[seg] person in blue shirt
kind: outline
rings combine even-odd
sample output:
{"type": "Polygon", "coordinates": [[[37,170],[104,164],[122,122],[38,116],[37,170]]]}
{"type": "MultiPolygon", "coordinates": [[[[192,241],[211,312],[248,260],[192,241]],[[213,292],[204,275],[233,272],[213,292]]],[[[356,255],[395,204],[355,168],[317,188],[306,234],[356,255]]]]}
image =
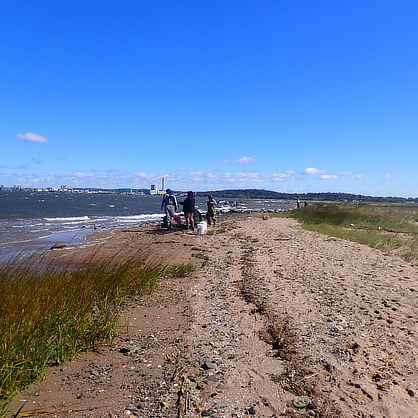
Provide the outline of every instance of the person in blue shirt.
{"type": "Polygon", "coordinates": [[[164,210],[166,217],[168,226],[168,230],[171,230],[173,225],[173,219],[178,208],[178,203],[176,197],[172,191],[173,190],[167,188],[166,193],[163,197],[161,205],[161,210],[164,210]]]}

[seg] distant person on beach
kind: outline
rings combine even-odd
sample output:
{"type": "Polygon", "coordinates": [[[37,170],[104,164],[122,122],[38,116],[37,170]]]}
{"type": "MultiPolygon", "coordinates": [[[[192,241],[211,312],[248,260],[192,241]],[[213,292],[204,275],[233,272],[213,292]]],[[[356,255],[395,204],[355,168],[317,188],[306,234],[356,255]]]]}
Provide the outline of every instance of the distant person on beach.
{"type": "Polygon", "coordinates": [[[183,211],[185,216],[186,222],[186,229],[190,228],[193,232],[194,231],[195,225],[194,221],[195,203],[195,197],[193,192],[188,190],[187,195],[187,196],[183,203],[183,211]]]}
{"type": "Polygon", "coordinates": [[[208,223],[208,225],[211,225],[212,220],[215,227],[216,223],[215,217],[216,213],[216,207],[217,203],[213,196],[209,194],[207,204],[207,208],[206,219],[208,223]]]}
{"type": "Polygon", "coordinates": [[[171,230],[173,225],[173,220],[175,216],[175,211],[176,211],[178,207],[178,203],[176,197],[172,191],[172,190],[167,188],[166,193],[163,197],[161,205],[161,210],[164,210],[166,216],[167,226],[168,230],[171,230]]]}

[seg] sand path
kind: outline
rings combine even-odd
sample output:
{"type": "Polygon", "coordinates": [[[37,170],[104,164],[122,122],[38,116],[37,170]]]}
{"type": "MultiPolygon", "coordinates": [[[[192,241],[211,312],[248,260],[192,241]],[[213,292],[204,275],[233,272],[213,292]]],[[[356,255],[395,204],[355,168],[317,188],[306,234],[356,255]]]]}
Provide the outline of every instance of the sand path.
{"type": "Polygon", "coordinates": [[[27,401],[26,410],[48,411],[50,416],[63,417],[174,417],[178,416],[237,417],[321,416],[344,417],[418,417],[417,327],[418,319],[418,268],[394,256],[357,244],[305,231],[293,220],[261,215],[222,216],[214,235],[198,236],[179,231],[168,234],[153,234],[151,230],[116,232],[99,251],[106,252],[120,248],[155,247],[158,255],[175,262],[191,260],[199,267],[194,277],[183,279],[163,278],[153,293],[130,303],[125,314],[130,328],[115,342],[48,371],[44,382],[22,395],[27,401]],[[308,395],[312,405],[307,410],[296,410],[291,402],[299,395],[308,395]]]}

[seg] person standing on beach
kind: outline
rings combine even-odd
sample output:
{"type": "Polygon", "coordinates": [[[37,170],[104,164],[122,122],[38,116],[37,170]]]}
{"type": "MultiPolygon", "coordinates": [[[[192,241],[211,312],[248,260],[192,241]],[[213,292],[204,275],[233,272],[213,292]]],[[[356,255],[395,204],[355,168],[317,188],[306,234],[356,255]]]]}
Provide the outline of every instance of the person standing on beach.
{"type": "Polygon", "coordinates": [[[175,215],[175,211],[177,210],[178,206],[177,200],[175,195],[174,194],[171,189],[166,189],[166,193],[163,197],[161,205],[161,210],[164,210],[166,217],[168,226],[168,230],[171,230],[173,225],[173,219],[175,215]]]}
{"type": "Polygon", "coordinates": [[[195,197],[193,192],[191,191],[187,191],[187,196],[183,203],[183,211],[185,216],[186,222],[186,229],[190,228],[193,232],[195,227],[194,222],[194,217],[193,217],[195,210],[195,197]]]}
{"type": "Polygon", "coordinates": [[[213,196],[214,195],[209,195],[208,197],[206,219],[208,223],[208,225],[211,225],[211,221],[213,221],[213,224],[215,227],[216,223],[215,217],[216,213],[216,207],[217,203],[213,196]]]}

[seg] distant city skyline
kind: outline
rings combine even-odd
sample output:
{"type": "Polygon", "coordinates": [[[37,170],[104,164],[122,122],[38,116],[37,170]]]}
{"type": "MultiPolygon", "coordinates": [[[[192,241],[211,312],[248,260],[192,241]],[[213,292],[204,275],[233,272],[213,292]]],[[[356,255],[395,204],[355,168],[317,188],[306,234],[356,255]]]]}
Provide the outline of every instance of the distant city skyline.
{"type": "Polygon", "coordinates": [[[274,2],[269,0],[233,2],[196,2],[184,1],[152,2],[128,0],[124,2],[20,2],[5,0],[0,6],[1,57],[0,76],[2,81],[0,107],[0,185],[36,188],[59,187],[62,183],[74,188],[148,188],[165,178],[166,186],[176,190],[264,189],[287,193],[341,192],[374,196],[418,197],[418,125],[417,120],[418,74],[418,1],[380,2],[369,0],[274,2]]]}

